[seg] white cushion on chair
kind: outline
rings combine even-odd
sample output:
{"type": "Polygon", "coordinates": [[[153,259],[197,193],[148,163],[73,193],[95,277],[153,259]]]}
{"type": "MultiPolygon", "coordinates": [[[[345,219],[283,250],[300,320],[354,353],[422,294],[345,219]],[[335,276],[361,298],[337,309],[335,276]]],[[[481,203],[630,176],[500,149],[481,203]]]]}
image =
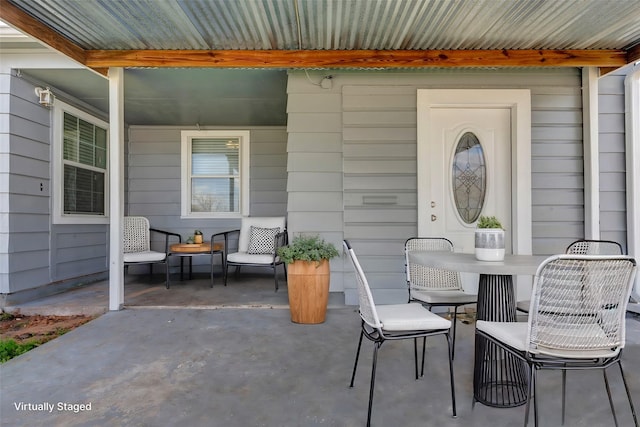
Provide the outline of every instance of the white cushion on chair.
{"type": "Polygon", "coordinates": [[[525,322],[489,322],[491,321],[478,320],[476,323],[476,328],[481,331],[491,336],[497,340],[502,342],[510,347],[523,351],[528,348],[527,338],[528,324],[525,322]]]}
{"type": "Polygon", "coordinates": [[[267,265],[273,262],[273,254],[249,254],[246,252],[236,252],[228,254],[227,261],[232,263],[253,264],[265,264],[267,265]]]}
{"type": "MultiPolygon", "coordinates": [[[[476,323],[476,328],[499,341],[511,347],[521,351],[527,350],[529,343],[527,342],[528,322],[493,322],[478,320],[476,323]]],[[[541,354],[551,356],[566,358],[584,359],[612,357],[616,355],[620,349],[619,347],[613,350],[608,349],[594,350],[569,350],[557,349],[540,346],[537,348],[530,348],[529,352],[535,354],[541,354]]]]}
{"type": "Polygon", "coordinates": [[[451,322],[431,312],[420,304],[414,303],[408,304],[376,305],[376,309],[379,319],[383,326],[383,330],[392,331],[406,331],[429,330],[447,329],[451,327],[451,322]]]}
{"type": "Polygon", "coordinates": [[[166,254],[162,252],[150,251],[141,252],[123,253],[123,261],[126,263],[134,263],[155,262],[164,260],[166,258],[166,254]]]}
{"type": "Polygon", "coordinates": [[[450,303],[454,304],[475,303],[477,300],[477,295],[468,293],[458,290],[440,290],[426,291],[411,289],[411,298],[431,304],[437,304],[450,303]]]}
{"type": "Polygon", "coordinates": [[[540,346],[536,349],[531,351],[531,353],[539,354],[570,359],[587,359],[608,358],[616,356],[620,350],[620,346],[612,350],[608,349],[594,350],[568,350],[552,349],[540,346]]]}

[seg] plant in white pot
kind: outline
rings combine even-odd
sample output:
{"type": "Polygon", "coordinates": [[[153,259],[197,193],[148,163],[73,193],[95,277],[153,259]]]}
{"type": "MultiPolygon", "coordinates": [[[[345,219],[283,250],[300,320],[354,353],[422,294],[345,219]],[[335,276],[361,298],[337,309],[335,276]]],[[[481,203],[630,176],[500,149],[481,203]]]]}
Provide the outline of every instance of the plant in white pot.
{"type": "Polygon", "coordinates": [[[477,223],[475,233],[475,255],[478,260],[483,261],[500,261],[504,260],[505,250],[505,237],[504,229],[500,221],[494,216],[480,216],[477,223]]]}
{"type": "Polygon", "coordinates": [[[287,282],[289,303],[291,314],[291,319],[294,323],[315,324],[324,322],[328,303],[330,276],[329,260],[340,254],[334,245],[326,242],[318,236],[310,236],[298,235],[288,245],[278,248],[277,254],[287,266],[287,282]]]}

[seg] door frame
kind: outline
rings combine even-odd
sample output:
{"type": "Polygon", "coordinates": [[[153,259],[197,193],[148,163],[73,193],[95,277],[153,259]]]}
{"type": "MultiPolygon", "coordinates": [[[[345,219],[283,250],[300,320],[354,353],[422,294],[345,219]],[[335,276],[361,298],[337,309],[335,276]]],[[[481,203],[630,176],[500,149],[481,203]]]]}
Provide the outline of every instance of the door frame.
{"type": "MultiPolygon", "coordinates": [[[[511,113],[511,198],[512,253],[517,254],[532,254],[531,169],[531,95],[529,89],[417,89],[417,161],[428,154],[428,131],[431,127],[431,110],[439,108],[509,108],[511,113]]],[[[427,226],[429,218],[428,202],[422,195],[426,193],[420,190],[431,188],[431,180],[429,171],[417,164],[418,236],[428,235],[427,226]]]]}

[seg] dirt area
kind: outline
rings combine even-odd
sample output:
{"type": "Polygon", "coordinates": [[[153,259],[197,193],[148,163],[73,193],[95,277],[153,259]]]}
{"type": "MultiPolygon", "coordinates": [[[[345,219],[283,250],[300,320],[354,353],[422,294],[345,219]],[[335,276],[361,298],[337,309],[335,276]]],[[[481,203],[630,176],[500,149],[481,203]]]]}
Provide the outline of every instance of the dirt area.
{"type": "Polygon", "coordinates": [[[45,316],[41,315],[25,316],[17,314],[2,313],[0,320],[0,339],[6,339],[11,338],[20,344],[29,341],[37,341],[41,343],[51,340],[95,318],[94,317],[77,315],[75,316],[45,316]]]}

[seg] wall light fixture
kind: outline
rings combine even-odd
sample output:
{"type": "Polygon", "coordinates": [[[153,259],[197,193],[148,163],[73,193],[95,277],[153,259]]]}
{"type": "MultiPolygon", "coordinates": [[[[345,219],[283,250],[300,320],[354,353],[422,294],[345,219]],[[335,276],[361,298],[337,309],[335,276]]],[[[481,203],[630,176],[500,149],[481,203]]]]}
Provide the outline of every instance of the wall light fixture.
{"type": "Polygon", "coordinates": [[[36,95],[39,97],[39,103],[44,106],[49,107],[53,105],[55,97],[48,86],[46,89],[44,89],[40,87],[36,87],[35,90],[36,95]]]}

